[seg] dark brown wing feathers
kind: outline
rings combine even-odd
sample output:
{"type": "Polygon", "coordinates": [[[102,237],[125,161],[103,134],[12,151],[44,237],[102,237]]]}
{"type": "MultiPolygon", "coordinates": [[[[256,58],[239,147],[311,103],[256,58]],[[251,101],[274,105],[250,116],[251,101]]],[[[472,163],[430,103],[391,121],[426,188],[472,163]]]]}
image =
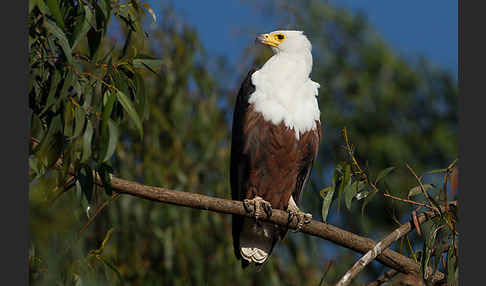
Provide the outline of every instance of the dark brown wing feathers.
{"type": "MultiPolygon", "coordinates": [[[[251,69],[241,86],[237,97],[233,116],[232,131],[231,156],[230,159],[230,182],[233,200],[242,200],[245,198],[245,194],[242,183],[248,179],[248,160],[247,156],[243,154],[243,129],[244,117],[248,105],[248,97],[255,91],[255,87],[251,81],[251,75],[254,73],[255,69],[251,69]]],[[[243,217],[234,215],[232,217],[232,233],[234,250],[235,256],[239,259],[241,259],[241,255],[239,249],[239,238],[243,222],[243,217]]]]}

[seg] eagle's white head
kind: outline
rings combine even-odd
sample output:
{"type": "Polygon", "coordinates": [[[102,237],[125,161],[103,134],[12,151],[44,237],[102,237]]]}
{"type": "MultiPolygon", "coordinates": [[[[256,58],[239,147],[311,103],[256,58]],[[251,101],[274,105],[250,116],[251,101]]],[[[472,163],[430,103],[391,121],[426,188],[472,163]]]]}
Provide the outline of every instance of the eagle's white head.
{"type": "Polygon", "coordinates": [[[311,52],[312,46],[310,42],[307,38],[302,31],[284,30],[280,30],[269,33],[262,34],[257,37],[257,41],[265,45],[270,46],[275,53],[283,52],[286,53],[298,53],[311,52]]]}
{"type": "Polygon", "coordinates": [[[312,45],[302,31],[293,31],[279,30],[273,32],[259,35],[256,40],[265,46],[270,46],[274,54],[263,66],[252,75],[252,82],[255,87],[255,92],[250,96],[249,103],[254,104],[256,111],[262,113],[265,119],[277,125],[284,122],[287,127],[294,130],[297,138],[303,133],[316,128],[316,123],[320,118],[320,113],[316,97],[318,93],[319,84],[309,78],[312,68],[312,45]]]}

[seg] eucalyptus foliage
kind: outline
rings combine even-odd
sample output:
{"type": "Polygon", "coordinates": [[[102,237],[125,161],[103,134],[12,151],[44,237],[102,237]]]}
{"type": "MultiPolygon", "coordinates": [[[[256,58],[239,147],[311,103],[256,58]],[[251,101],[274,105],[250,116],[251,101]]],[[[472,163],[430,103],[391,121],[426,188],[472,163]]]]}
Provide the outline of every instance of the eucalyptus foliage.
{"type": "MultiPolygon", "coordinates": [[[[120,123],[128,119],[139,133],[139,139],[143,137],[142,121],[148,117],[147,93],[142,73],[143,69],[152,71],[160,65],[161,61],[141,53],[147,37],[141,26],[141,21],[144,11],[138,0],[125,3],[105,1],[83,1],[31,0],[29,4],[29,52],[30,70],[29,105],[32,112],[31,119],[31,139],[38,144],[31,151],[30,164],[33,177],[43,176],[49,171],[59,174],[57,184],[59,188],[69,187],[66,181],[70,165],[74,166],[75,176],[89,202],[93,187],[92,171],[95,170],[105,175],[112,170],[110,162],[121,135],[120,123]],[[120,21],[128,32],[121,51],[114,43],[108,44],[102,43],[108,40],[106,35],[113,16],[120,21]],[[62,158],[64,167],[60,170],[55,169],[55,163],[62,158]]],[[[105,180],[110,177],[102,176],[105,180]]]]}

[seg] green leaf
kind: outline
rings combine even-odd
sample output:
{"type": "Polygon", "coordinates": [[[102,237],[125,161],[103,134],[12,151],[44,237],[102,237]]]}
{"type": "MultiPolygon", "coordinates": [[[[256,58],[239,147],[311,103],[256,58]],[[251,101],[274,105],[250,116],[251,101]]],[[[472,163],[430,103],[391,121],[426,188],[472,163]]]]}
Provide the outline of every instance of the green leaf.
{"type": "Polygon", "coordinates": [[[39,175],[43,174],[42,173],[39,167],[39,165],[37,161],[36,157],[32,156],[30,156],[28,160],[29,165],[29,169],[33,171],[34,175],[33,177],[30,177],[29,182],[31,182],[31,180],[39,175]]]}
{"type": "Polygon", "coordinates": [[[114,264],[103,257],[101,256],[96,257],[103,262],[106,265],[113,271],[114,271],[118,278],[120,282],[120,285],[122,285],[123,280],[121,275],[120,273],[114,264]]]}
{"type": "Polygon", "coordinates": [[[56,115],[52,120],[50,124],[49,128],[46,134],[42,139],[40,143],[34,152],[40,161],[45,167],[49,168],[53,166],[56,162],[60,156],[62,152],[63,142],[62,130],[63,126],[62,122],[61,115],[56,115]]]}
{"type": "Polygon", "coordinates": [[[321,198],[322,196],[323,198],[322,208],[321,210],[322,218],[324,223],[326,223],[329,209],[331,204],[333,195],[335,190],[334,186],[330,186],[320,191],[321,198]]]}
{"type": "Polygon", "coordinates": [[[149,104],[148,93],[145,87],[145,82],[142,76],[137,72],[134,75],[135,79],[137,98],[139,98],[141,115],[141,119],[143,120],[147,120],[149,116],[149,104]]]}
{"type": "Polygon", "coordinates": [[[41,115],[47,111],[56,101],[56,95],[57,89],[61,79],[61,75],[59,70],[57,68],[51,78],[51,82],[50,87],[46,101],[45,105],[40,114],[41,115]]]}
{"type": "Polygon", "coordinates": [[[76,173],[76,177],[80,184],[81,188],[82,191],[86,198],[89,204],[91,202],[94,184],[93,173],[91,167],[85,164],[83,164],[78,168],[76,173]]]}
{"type": "Polygon", "coordinates": [[[64,80],[63,85],[59,93],[56,101],[54,105],[54,109],[56,112],[60,108],[62,101],[66,99],[69,95],[69,89],[73,84],[75,79],[75,75],[73,71],[69,70],[66,75],[64,80]]]}
{"type": "Polygon", "coordinates": [[[328,192],[333,190],[333,186],[329,186],[323,189],[319,192],[321,197],[324,199],[327,196],[328,192]]]}
{"type": "Polygon", "coordinates": [[[433,259],[434,257],[434,271],[438,269],[439,264],[441,260],[442,252],[444,248],[445,244],[438,243],[437,247],[436,245],[435,247],[434,254],[433,259]]]}
{"type": "Polygon", "coordinates": [[[428,251],[427,244],[428,243],[424,242],[422,251],[421,256],[420,270],[421,278],[425,281],[426,270],[427,266],[426,252],[428,251]]]}
{"type": "Polygon", "coordinates": [[[44,131],[42,122],[37,114],[33,113],[32,114],[31,118],[30,135],[34,138],[42,138],[44,131]]]}
{"type": "Polygon", "coordinates": [[[108,27],[111,20],[112,14],[113,16],[112,11],[111,0],[104,0],[103,2],[104,8],[105,14],[106,12],[106,20],[105,18],[106,24],[106,28],[104,32],[106,35],[106,31],[108,27]]]}
{"type": "Polygon", "coordinates": [[[457,285],[457,258],[454,251],[454,242],[449,248],[447,255],[447,286],[453,286],[457,285]]]}
{"type": "Polygon", "coordinates": [[[73,136],[68,139],[71,140],[71,141],[75,139],[80,136],[85,129],[86,125],[86,114],[83,108],[81,107],[75,107],[75,124],[73,136]]]}
{"type": "Polygon", "coordinates": [[[375,184],[379,182],[379,181],[385,177],[392,171],[396,168],[392,166],[393,167],[389,167],[381,171],[380,172],[377,177],[375,184]]]}
{"type": "Polygon", "coordinates": [[[69,44],[69,42],[64,33],[55,23],[50,20],[46,18],[44,22],[44,25],[47,30],[54,35],[55,38],[57,38],[58,42],[61,47],[68,62],[72,64],[73,62],[72,54],[72,50],[69,44]]]}
{"type": "Polygon", "coordinates": [[[122,92],[126,95],[129,96],[130,94],[129,84],[128,83],[130,79],[128,78],[126,74],[120,71],[119,72],[115,72],[111,73],[111,77],[113,82],[114,82],[116,88],[122,92]]]}
{"type": "Polygon", "coordinates": [[[86,35],[90,28],[91,28],[93,19],[93,14],[90,8],[86,5],[82,5],[84,12],[82,19],[76,26],[74,29],[72,36],[72,49],[74,49],[82,38],[86,35]]]}
{"type": "Polygon", "coordinates": [[[106,91],[104,95],[104,99],[107,99],[104,109],[103,113],[101,126],[102,134],[106,134],[108,126],[108,121],[110,118],[116,98],[117,98],[115,93],[111,93],[110,91],[106,91]]]}
{"type": "Polygon", "coordinates": [[[98,172],[99,172],[100,177],[103,184],[104,189],[107,195],[111,196],[112,195],[111,178],[111,173],[113,173],[113,170],[111,166],[105,163],[103,163],[99,168],[98,172]]]}
{"type": "Polygon", "coordinates": [[[159,68],[163,61],[162,60],[152,59],[136,59],[132,62],[135,68],[144,68],[150,71],[160,79],[161,77],[158,72],[153,69],[159,68]]]}
{"type": "Polygon", "coordinates": [[[359,191],[360,191],[365,187],[365,183],[363,182],[356,181],[351,184],[347,185],[344,190],[345,199],[345,203],[348,210],[352,209],[351,208],[351,204],[352,200],[356,195],[359,191]]]}
{"type": "Polygon", "coordinates": [[[88,120],[87,124],[86,129],[83,136],[83,149],[81,162],[87,162],[91,156],[91,143],[93,135],[93,127],[90,121],[88,120]]]}
{"type": "MultiPolygon", "coordinates": [[[[350,185],[351,172],[351,168],[349,164],[343,163],[344,165],[344,172],[340,178],[339,188],[338,189],[338,212],[340,211],[341,199],[344,189],[349,183],[350,185]]],[[[339,172],[339,169],[335,170],[339,172]]],[[[342,170],[342,166],[340,169],[342,170]]]]}
{"type": "Polygon", "coordinates": [[[159,59],[141,58],[135,58],[137,59],[133,59],[132,63],[135,68],[147,68],[147,65],[154,73],[156,73],[152,70],[158,68],[162,65],[163,61],[164,60],[159,59]]]}
{"type": "Polygon", "coordinates": [[[119,130],[117,123],[110,119],[109,118],[108,123],[109,138],[106,152],[102,162],[105,162],[110,159],[114,152],[116,148],[118,142],[120,133],[119,130]]]}
{"type": "Polygon", "coordinates": [[[29,11],[27,12],[31,13],[31,12],[34,7],[38,7],[39,11],[44,14],[50,14],[50,12],[48,8],[44,2],[43,0],[30,0],[29,3],[29,11]]]}
{"type": "Polygon", "coordinates": [[[369,190],[364,190],[364,191],[357,193],[355,197],[358,200],[360,200],[365,198],[372,193],[374,192],[369,190]]]}
{"type": "MultiPolygon", "coordinates": [[[[136,32],[135,22],[131,19],[130,15],[126,14],[127,15],[121,15],[123,14],[119,13],[117,15],[121,21],[125,23],[126,26],[130,29],[128,35],[131,35],[131,31],[136,32]]],[[[127,39],[125,43],[125,46],[128,41],[128,36],[127,39]]]]}
{"type": "Polygon", "coordinates": [[[143,129],[141,121],[132,103],[126,95],[122,92],[118,90],[116,94],[117,94],[117,98],[120,103],[131,119],[134,123],[138,130],[141,138],[143,138],[143,129]]]}
{"type": "Polygon", "coordinates": [[[94,9],[94,12],[96,27],[93,26],[92,28],[88,30],[87,36],[89,49],[92,60],[98,60],[99,56],[100,47],[104,36],[108,28],[109,21],[111,18],[111,4],[106,5],[106,3],[99,3],[96,0],[93,5],[94,9]]]}
{"type": "Polygon", "coordinates": [[[74,273],[73,274],[74,279],[73,279],[75,284],[73,285],[76,286],[82,286],[83,284],[83,278],[82,280],[81,276],[78,275],[74,273]]]}
{"type": "MultiPolygon", "coordinates": [[[[420,185],[417,186],[412,188],[411,188],[408,193],[408,198],[412,197],[419,194],[423,194],[422,190],[420,185]]],[[[435,185],[431,184],[424,184],[422,185],[425,191],[427,191],[429,189],[435,188],[435,185]]]]}
{"type": "Polygon", "coordinates": [[[57,0],[45,0],[46,3],[56,23],[62,30],[66,31],[65,25],[63,19],[62,14],[59,8],[59,4],[57,0]]]}
{"type": "Polygon", "coordinates": [[[64,110],[64,126],[63,131],[64,129],[64,135],[68,138],[72,136],[73,129],[74,123],[74,116],[75,118],[73,105],[71,101],[67,101],[64,110]]]}
{"type": "Polygon", "coordinates": [[[157,20],[156,17],[156,16],[152,8],[151,7],[148,3],[142,3],[142,6],[144,6],[152,17],[154,22],[155,24],[157,20]]]}
{"type": "Polygon", "coordinates": [[[96,22],[98,31],[99,30],[104,30],[108,27],[106,27],[107,22],[106,22],[108,14],[105,8],[107,8],[111,9],[111,6],[105,7],[104,3],[102,2],[95,1],[93,5],[95,12],[96,22]]]}
{"type": "Polygon", "coordinates": [[[438,246],[436,242],[437,234],[440,230],[440,227],[436,227],[436,228],[432,230],[429,234],[427,238],[427,242],[429,250],[428,256],[430,257],[434,249],[438,246]]]}

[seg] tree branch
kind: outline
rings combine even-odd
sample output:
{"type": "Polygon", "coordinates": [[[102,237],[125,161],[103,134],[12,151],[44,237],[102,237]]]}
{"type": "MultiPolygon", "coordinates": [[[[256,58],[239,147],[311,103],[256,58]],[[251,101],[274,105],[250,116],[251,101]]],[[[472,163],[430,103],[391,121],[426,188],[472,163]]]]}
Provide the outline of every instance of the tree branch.
{"type": "MultiPolygon", "coordinates": [[[[399,239],[412,230],[413,223],[409,222],[402,225],[391,233],[378,243],[355,263],[343,276],[335,286],[345,286],[350,284],[352,280],[356,277],[358,273],[362,271],[366,265],[367,265],[371,262],[394,242],[399,239]]],[[[418,217],[418,224],[421,224],[437,215],[437,212],[426,212],[418,217]]],[[[444,206],[441,206],[442,211],[446,210],[450,204],[457,205],[457,202],[450,202],[444,206]]],[[[432,269],[427,269],[430,276],[432,269]]]]}
{"type": "MultiPolygon", "coordinates": [[[[199,194],[143,185],[138,183],[114,177],[112,177],[111,182],[112,189],[120,193],[131,195],[154,201],[228,214],[232,214],[251,217],[251,214],[247,213],[241,201],[237,201],[207,196],[199,194]]],[[[303,226],[301,232],[328,240],[339,245],[361,253],[365,253],[376,247],[376,242],[370,239],[359,236],[355,234],[331,225],[313,220],[310,223],[303,226]]],[[[412,273],[417,275],[420,271],[420,266],[411,259],[389,249],[384,249],[376,258],[381,263],[400,272],[408,274],[412,273]]],[[[292,229],[296,229],[297,223],[295,220],[288,224],[288,213],[281,210],[273,209],[271,218],[262,218],[261,220],[271,222],[283,226],[287,226],[292,229]]],[[[97,184],[102,185],[101,180],[97,179],[97,184]]],[[[443,278],[443,274],[439,273],[439,279],[443,278]]],[[[407,224],[409,228],[412,225],[407,224]]]]}

